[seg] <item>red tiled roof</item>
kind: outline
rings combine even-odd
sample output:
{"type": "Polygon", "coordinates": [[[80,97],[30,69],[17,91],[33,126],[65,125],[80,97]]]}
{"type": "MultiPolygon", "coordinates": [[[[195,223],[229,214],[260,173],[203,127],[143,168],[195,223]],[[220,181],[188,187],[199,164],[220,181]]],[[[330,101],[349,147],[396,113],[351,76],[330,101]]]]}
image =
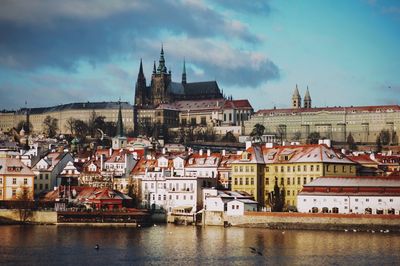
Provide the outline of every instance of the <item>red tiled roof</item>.
{"type": "Polygon", "coordinates": [[[256,112],[256,114],[284,114],[282,113],[288,114],[308,112],[315,112],[326,111],[330,112],[339,111],[345,111],[348,113],[355,111],[353,112],[359,112],[366,111],[370,112],[385,111],[400,111],[400,106],[398,105],[384,105],[380,106],[361,106],[339,107],[327,107],[305,108],[293,108],[271,109],[262,109],[256,112]]]}

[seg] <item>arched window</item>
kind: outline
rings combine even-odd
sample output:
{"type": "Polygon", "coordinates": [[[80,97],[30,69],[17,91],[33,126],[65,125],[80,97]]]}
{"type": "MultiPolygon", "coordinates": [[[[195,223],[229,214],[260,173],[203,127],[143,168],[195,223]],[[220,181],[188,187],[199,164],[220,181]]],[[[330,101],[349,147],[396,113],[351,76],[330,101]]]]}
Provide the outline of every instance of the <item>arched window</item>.
{"type": "Polygon", "coordinates": [[[312,213],[318,213],[318,211],[319,211],[317,207],[313,207],[312,209],[312,213]]]}
{"type": "Polygon", "coordinates": [[[339,208],[335,207],[332,208],[332,213],[339,213],[339,208]]]}

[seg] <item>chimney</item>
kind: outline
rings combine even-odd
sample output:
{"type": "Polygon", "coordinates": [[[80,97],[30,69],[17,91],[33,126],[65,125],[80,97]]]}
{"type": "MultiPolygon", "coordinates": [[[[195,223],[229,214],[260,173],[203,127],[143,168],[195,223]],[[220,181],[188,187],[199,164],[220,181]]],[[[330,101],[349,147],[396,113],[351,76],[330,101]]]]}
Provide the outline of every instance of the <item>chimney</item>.
{"type": "Polygon", "coordinates": [[[100,161],[100,168],[101,172],[103,169],[103,165],[104,161],[103,154],[101,154],[100,161]]]}
{"type": "Polygon", "coordinates": [[[166,148],[164,148],[166,147],[162,148],[162,154],[165,155],[166,153],[166,148]]]}
{"type": "Polygon", "coordinates": [[[226,150],[224,148],[222,151],[222,156],[226,156],[226,150]]]}
{"type": "Polygon", "coordinates": [[[246,146],[246,150],[252,146],[252,142],[251,141],[247,141],[245,142],[246,146]]]}
{"type": "Polygon", "coordinates": [[[202,156],[203,154],[203,150],[201,148],[199,151],[199,155],[202,156]]]}
{"type": "Polygon", "coordinates": [[[109,150],[109,155],[111,158],[112,154],[113,151],[111,147],[109,150]]]}
{"type": "Polygon", "coordinates": [[[209,149],[207,149],[207,157],[210,157],[211,155],[211,150],[209,149]]]}

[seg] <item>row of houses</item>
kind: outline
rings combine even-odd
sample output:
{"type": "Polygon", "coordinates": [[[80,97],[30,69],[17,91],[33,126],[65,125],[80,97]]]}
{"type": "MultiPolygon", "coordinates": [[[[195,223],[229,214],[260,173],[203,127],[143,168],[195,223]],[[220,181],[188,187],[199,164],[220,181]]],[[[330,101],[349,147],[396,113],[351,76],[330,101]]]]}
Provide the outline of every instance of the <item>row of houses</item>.
{"type": "MultiPolygon", "coordinates": [[[[38,159],[34,159],[35,152],[28,151],[23,154],[3,157],[0,164],[0,183],[2,187],[0,200],[16,200],[18,193],[28,186],[33,195],[39,196],[60,187],[84,186],[119,191],[134,198],[141,207],[170,212],[179,209],[191,213],[195,213],[203,209],[205,204],[204,189],[217,189],[221,195],[230,191],[240,193],[244,198],[231,197],[224,195],[225,199],[234,199],[240,209],[254,209],[254,201],[258,209],[269,206],[268,196],[274,189],[276,183],[284,193],[286,208],[295,207],[300,211],[334,212],[339,211],[357,212],[371,208],[376,214],[379,207],[361,207],[344,209],[344,205],[331,205],[317,204],[320,200],[304,200],[305,195],[316,195],[309,187],[322,179],[326,182],[334,178],[341,178],[338,183],[345,181],[344,177],[349,178],[356,177],[367,169],[376,176],[372,177],[363,176],[358,178],[364,180],[371,178],[386,180],[384,176],[395,176],[399,168],[399,160],[397,155],[368,155],[369,160],[366,164],[366,155],[347,155],[330,147],[325,143],[321,144],[276,146],[270,144],[249,146],[246,150],[232,154],[224,151],[217,153],[208,150],[190,151],[169,151],[165,148],[160,151],[138,148],[98,149],[91,153],[82,153],[73,155],[67,151],[59,152],[50,152],[38,159]],[[375,170],[371,171],[372,162],[375,170]]],[[[387,213],[392,213],[391,207],[381,209],[387,213]]],[[[332,196],[324,193],[323,197],[332,196]]],[[[386,202],[382,198],[380,202],[386,202]]]]}

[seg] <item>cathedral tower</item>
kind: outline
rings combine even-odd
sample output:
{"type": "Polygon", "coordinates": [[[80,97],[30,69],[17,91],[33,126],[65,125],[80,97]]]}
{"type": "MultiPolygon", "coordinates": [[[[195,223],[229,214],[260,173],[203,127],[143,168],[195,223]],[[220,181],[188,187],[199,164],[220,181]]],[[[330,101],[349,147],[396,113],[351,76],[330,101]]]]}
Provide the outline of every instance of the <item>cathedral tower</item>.
{"type": "Polygon", "coordinates": [[[301,97],[299,93],[297,83],[296,86],[292,96],[292,108],[301,108],[301,97]]]}
{"type": "Polygon", "coordinates": [[[157,68],[156,73],[153,72],[151,84],[151,101],[152,105],[158,105],[162,103],[168,103],[172,100],[168,90],[171,82],[171,71],[168,72],[165,63],[163,47],[162,45],[160,55],[159,64],[157,68]]]}
{"type": "Polygon", "coordinates": [[[308,87],[307,85],[307,88],[304,99],[304,108],[312,108],[311,102],[312,103],[308,87]]]}

